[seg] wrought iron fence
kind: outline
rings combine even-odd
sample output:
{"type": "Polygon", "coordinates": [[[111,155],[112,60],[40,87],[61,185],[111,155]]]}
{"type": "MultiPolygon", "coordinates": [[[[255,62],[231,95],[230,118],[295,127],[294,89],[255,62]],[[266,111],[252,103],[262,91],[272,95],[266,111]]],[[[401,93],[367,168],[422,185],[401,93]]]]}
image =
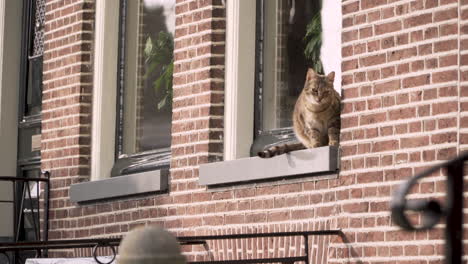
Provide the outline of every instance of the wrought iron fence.
{"type": "Polygon", "coordinates": [[[464,164],[468,157],[468,151],[455,158],[433,167],[413,177],[401,185],[395,194],[391,203],[392,219],[399,226],[407,230],[414,231],[420,231],[433,228],[445,216],[445,263],[450,264],[461,264],[463,252],[463,190],[464,164]],[[410,192],[411,188],[421,179],[429,176],[442,169],[445,169],[447,178],[447,191],[446,195],[445,206],[442,206],[437,200],[407,200],[406,197],[410,192]],[[409,220],[407,212],[418,212],[422,214],[422,221],[421,225],[416,226],[409,220]]]}
{"type": "MultiPolygon", "coordinates": [[[[271,258],[257,258],[245,259],[223,260],[214,260],[212,256],[210,261],[199,261],[187,262],[191,264],[225,264],[229,263],[234,264],[265,263],[282,263],[289,264],[297,262],[302,262],[309,264],[310,257],[309,241],[309,237],[314,236],[329,236],[331,235],[343,237],[343,233],[339,230],[323,230],[319,231],[293,232],[258,233],[250,234],[215,235],[211,236],[201,236],[179,237],[177,239],[181,245],[203,245],[208,252],[209,250],[207,241],[214,240],[227,240],[246,239],[253,238],[257,239],[261,238],[294,237],[302,237],[304,252],[301,256],[295,256],[271,258]]],[[[93,248],[93,257],[97,263],[103,264],[112,263],[116,256],[117,251],[121,238],[103,238],[99,239],[83,239],[44,241],[13,243],[8,243],[0,244],[0,254],[6,255],[7,252],[35,251],[40,255],[41,251],[45,250],[60,249],[93,248]],[[113,254],[110,261],[102,262],[97,255],[97,249],[108,246],[113,254]]]]}
{"type": "MultiPolygon", "coordinates": [[[[0,203],[12,204],[14,222],[13,243],[20,243],[28,240],[45,242],[48,241],[49,213],[49,173],[45,172],[42,177],[37,178],[29,177],[16,177],[0,176],[0,183],[11,183],[11,199],[0,200],[0,203]],[[44,196],[40,197],[42,189],[44,196]]],[[[6,251],[0,251],[0,254],[7,258],[9,262],[22,259],[19,254],[10,254],[6,251]]],[[[47,251],[38,253],[47,255],[47,251]]]]}

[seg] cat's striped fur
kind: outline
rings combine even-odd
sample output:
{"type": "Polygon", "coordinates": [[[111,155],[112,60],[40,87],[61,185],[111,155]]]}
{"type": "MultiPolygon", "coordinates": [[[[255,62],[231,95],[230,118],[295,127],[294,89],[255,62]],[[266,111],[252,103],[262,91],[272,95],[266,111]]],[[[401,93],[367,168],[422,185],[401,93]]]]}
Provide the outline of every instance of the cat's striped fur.
{"type": "Polygon", "coordinates": [[[335,73],[332,72],[326,76],[317,74],[313,69],[308,69],[304,88],[297,100],[293,114],[293,126],[295,134],[298,139],[302,144],[286,144],[272,147],[258,153],[259,157],[268,158],[295,150],[306,148],[314,148],[329,145],[334,146],[338,146],[339,142],[340,126],[340,96],[334,89],[333,84],[335,73]]]}

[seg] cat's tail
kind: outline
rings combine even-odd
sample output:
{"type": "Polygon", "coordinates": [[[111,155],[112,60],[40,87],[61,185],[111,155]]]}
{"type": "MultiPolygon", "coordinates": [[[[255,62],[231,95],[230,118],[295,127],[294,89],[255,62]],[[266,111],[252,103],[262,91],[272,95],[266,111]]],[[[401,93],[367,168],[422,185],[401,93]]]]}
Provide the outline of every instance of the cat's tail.
{"type": "Polygon", "coordinates": [[[290,144],[286,144],[274,146],[266,149],[257,153],[257,155],[261,158],[270,158],[279,155],[291,152],[292,151],[298,150],[305,149],[305,146],[301,143],[292,143],[290,144]]]}

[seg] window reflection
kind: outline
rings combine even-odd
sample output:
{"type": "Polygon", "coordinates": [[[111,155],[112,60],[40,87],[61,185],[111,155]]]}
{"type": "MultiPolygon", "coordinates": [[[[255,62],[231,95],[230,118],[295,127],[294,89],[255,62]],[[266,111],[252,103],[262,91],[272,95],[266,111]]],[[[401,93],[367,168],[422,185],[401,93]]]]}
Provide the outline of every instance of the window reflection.
{"type": "MultiPolygon", "coordinates": [[[[314,67],[321,64],[320,58],[311,58],[310,54],[306,54],[306,48],[309,42],[306,37],[308,28],[313,21],[314,17],[319,16],[320,23],[320,2],[317,0],[313,1],[309,0],[265,0],[263,3],[263,18],[262,25],[263,33],[262,46],[261,75],[263,81],[262,90],[260,93],[261,97],[262,124],[261,128],[263,131],[292,126],[292,114],[296,100],[304,85],[304,81],[306,73],[308,67],[314,67]]],[[[320,54],[320,49],[321,43],[317,43],[317,47],[320,54]]]]}
{"type": "Polygon", "coordinates": [[[131,0],[126,2],[125,35],[125,62],[121,114],[123,119],[121,141],[121,154],[132,154],[145,151],[170,147],[171,134],[172,100],[173,41],[175,22],[174,10],[175,6],[175,0],[131,0]]]}

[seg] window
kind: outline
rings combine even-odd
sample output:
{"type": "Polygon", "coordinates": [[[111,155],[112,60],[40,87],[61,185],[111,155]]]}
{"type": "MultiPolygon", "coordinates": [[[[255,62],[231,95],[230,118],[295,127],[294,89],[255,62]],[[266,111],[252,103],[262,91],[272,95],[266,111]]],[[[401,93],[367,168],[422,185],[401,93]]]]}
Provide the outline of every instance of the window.
{"type": "MultiPolygon", "coordinates": [[[[315,26],[311,23],[318,23],[312,19],[319,17],[320,9],[318,1],[302,0],[280,0],[276,1],[261,1],[260,6],[258,32],[259,46],[257,50],[259,57],[257,68],[258,82],[257,86],[260,114],[256,120],[259,132],[293,126],[291,117],[295,102],[302,89],[307,68],[320,64],[320,58],[306,58],[305,51],[307,44],[305,40],[308,25],[315,26]]],[[[312,48],[321,47],[318,43],[312,48]]],[[[317,37],[311,41],[317,41],[317,37]]]]}
{"type": "Polygon", "coordinates": [[[169,165],[171,136],[172,104],[173,40],[175,25],[175,0],[143,0],[135,1],[121,0],[121,15],[119,68],[118,81],[118,99],[116,137],[116,163],[112,171],[112,176],[116,176],[155,169],[169,165]]]}
{"type": "Polygon", "coordinates": [[[255,1],[231,0],[226,2],[226,43],[224,149],[224,162],[201,164],[199,184],[213,186],[244,182],[309,175],[329,177],[335,177],[338,166],[338,152],[336,148],[330,147],[317,148],[312,151],[299,151],[287,157],[283,155],[269,159],[250,158],[267,145],[295,140],[291,125],[291,116],[296,99],[303,87],[307,67],[321,65],[326,73],[335,71],[335,88],[339,93],[341,78],[341,52],[335,52],[341,50],[341,1],[337,0],[324,1],[316,0],[259,0],[255,1]],[[307,37],[307,26],[321,14],[325,14],[317,21],[322,23],[318,36],[324,45],[317,45],[309,55],[315,57],[309,60],[305,59],[304,49],[309,42],[307,37]],[[320,53],[328,55],[320,60],[316,59],[320,53]]]}
{"type": "Polygon", "coordinates": [[[96,10],[93,85],[93,110],[91,156],[91,181],[70,185],[70,201],[81,203],[152,193],[167,190],[170,153],[170,135],[172,88],[172,48],[175,20],[174,11],[175,1],[161,0],[123,0],[119,1],[96,1],[96,10]]]}
{"type": "MultiPolygon", "coordinates": [[[[332,35],[335,41],[340,39],[335,36],[339,33],[339,27],[334,27],[329,24],[341,24],[338,17],[328,14],[322,18],[322,0],[278,0],[272,1],[258,0],[257,5],[257,43],[256,53],[257,57],[256,66],[255,101],[255,139],[251,151],[251,155],[255,155],[259,150],[270,144],[281,143],[295,140],[294,134],[292,130],[292,114],[295,103],[304,85],[305,76],[308,68],[312,68],[321,74],[340,71],[339,61],[331,65],[328,57],[333,57],[332,53],[324,53],[322,43],[323,39],[329,40],[332,35]],[[325,59],[321,54],[328,54],[325,59]],[[326,21],[329,17],[332,23],[326,21]]],[[[328,7],[332,1],[328,1],[327,12],[334,12],[328,7]]],[[[339,91],[339,82],[335,83],[335,88],[339,91]]],[[[339,42],[332,47],[340,48],[339,42]]]]}
{"type": "Polygon", "coordinates": [[[175,22],[175,1],[150,0],[97,1],[96,6],[96,17],[93,103],[91,180],[106,179],[110,177],[148,171],[169,166],[170,127],[172,92],[172,47],[175,22]]]}

